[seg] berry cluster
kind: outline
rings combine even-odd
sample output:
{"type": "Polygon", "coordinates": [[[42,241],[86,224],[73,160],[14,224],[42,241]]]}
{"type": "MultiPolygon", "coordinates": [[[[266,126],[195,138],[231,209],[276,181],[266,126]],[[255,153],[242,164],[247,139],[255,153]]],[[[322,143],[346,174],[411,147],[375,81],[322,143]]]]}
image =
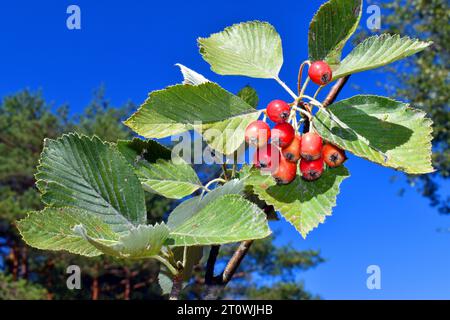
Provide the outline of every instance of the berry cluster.
{"type": "MultiPolygon", "coordinates": [[[[306,180],[310,181],[318,179],[324,171],[324,163],[331,168],[341,165],[346,159],[345,152],[337,147],[328,143],[324,144],[321,137],[317,133],[309,132],[302,135],[299,133],[296,119],[295,111],[306,112],[296,108],[281,100],[275,100],[269,103],[265,111],[266,116],[276,124],[271,130],[265,120],[258,120],[250,123],[246,129],[245,138],[247,143],[257,148],[253,161],[255,166],[269,171],[279,184],[288,184],[296,178],[298,162],[301,175],[306,180]],[[295,123],[295,129],[289,122],[295,123]]],[[[308,76],[314,83],[323,86],[332,80],[332,70],[325,61],[317,61],[312,63],[304,62],[309,64],[308,76]]],[[[292,105],[297,105],[300,100],[296,100],[292,105]]],[[[310,118],[312,115],[307,113],[310,118]]]]}

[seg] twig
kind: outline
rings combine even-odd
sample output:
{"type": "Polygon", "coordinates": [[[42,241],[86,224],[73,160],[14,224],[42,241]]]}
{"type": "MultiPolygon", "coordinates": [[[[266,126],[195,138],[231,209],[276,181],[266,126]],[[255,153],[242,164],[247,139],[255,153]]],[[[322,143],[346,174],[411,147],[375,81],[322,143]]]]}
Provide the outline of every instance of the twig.
{"type": "Polygon", "coordinates": [[[237,250],[236,250],[226,266],[221,276],[221,283],[222,285],[226,285],[233,277],[233,276],[240,265],[240,264],[246,255],[250,248],[253,242],[253,240],[245,240],[247,241],[242,241],[237,250]]]}
{"type": "Polygon", "coordinates": [[[214,268],[219,251],[219,246],[211,246],[210,254],[208,258],[206,271],[205,276],[205,284],[207,285],[206,289],[205,300],[212,300],[217,299],[219,295],[223,289],[233,278],[240,264],[246,255],[252,244],[254,240],[248,240],[241,242],[238,248],[230,259],[223,271],[220,275],[215,277],[213,276],[214,268]]]}
{"type": "Polygon", "coordinates": [[[178,300],[179,295],[181,291],[183,282],[183,276],[180,272],[180,274],[174,275],[173,278],[173,284],[171,292],[169,298],[169,300],[178,300]]]}
{"type": "Polygon", "coordinates": [[[291,97],[295,100],[297,99],[297,95],[280,79],[277,77],[275,78],[274,79],[291,95],[291,97]]]}
{"type": "Polygon", "coordinates": [[[214,269],[218,254],[219,254],[220,246],[218,245],[212,245],[210,251],[209,256],[207,262],[205,276],[205,283],[208,285],[213,285],[214,283],[214,269]]]}
{"type": "Polygon", "coordinates": [[[225,180],[229,180],[227,173],[227,167],[225,163],[223,163],[222,166],[223,175],[225,180]]]}
{"type": "Polygon", "coordinates": [[[338,95],[348,80],[350,76],[351,75],[348,75],[344,77],[339,79],[333,86],[330,90],[328,94],[323,103],[322,103],[324,107],[326,107],[333,103],[336,99],[338,95]]]}

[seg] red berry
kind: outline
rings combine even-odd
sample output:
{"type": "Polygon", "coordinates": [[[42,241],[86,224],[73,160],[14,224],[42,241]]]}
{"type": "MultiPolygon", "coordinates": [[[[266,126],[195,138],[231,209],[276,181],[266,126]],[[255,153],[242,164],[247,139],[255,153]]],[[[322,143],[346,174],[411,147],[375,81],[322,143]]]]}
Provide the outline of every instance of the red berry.
{"type": "Polygon", "coordinates": [[[297,171],[297,167],[296,163],[288,161],[283,157],[281,157],[279,164],[276,170],[272,173],[272,177],[275,179],[278,184],[288,184],[294,180],[296,176],[297,171]]]}
{"type": "Polygon", "coordinates": [[[257,120],[250,123],[247,127],[245,133],[245,141],[249,144],[257,147],[261,147],[267,144],[268,140],[270,139],[271,133],[269,125],[263,121],[257,120]]]}
{"type": "Polygon", "coordinates": [[[295,135],[294,139],[293,140],[290,145],[282,149],[282,153],[285,158],[289,161],[293,162],[297,162],[300,158],[300,154],[301,142],[302,139],[300,135],[295,135]]]}
{"type": "Polygon", "coordinates": [[[256,166],[254,167],[265,169],[272,170],[272,166],[275,167],[279,164],[280,154],[278,148],[275,147],[270,144],[267,145],[257,149],[254,155],[252,163],[256,166]]]}
{"type": "Polygon", "coordinates": [[[295,135],[295,131],[293,127],[288,123],[280,123],[276,125],[275,125],[272,131],[271,136],[272,134],[272,142],[276,145],[282,148],[283,148],[289,145],[293,140],[295,135]]]}
{"type": "Polygon", "coordinates": [[[327,165],[332,168],[340,166],[347,158],[344,151],[341,149],[331,144],[327,144],[323,146],[322,153],[322,157],[327,165]]]}
{"type": "Polygon", "coordinates": [[[317,134],[312,132],[308,132],[302,136],[301,151],[301,157],[308,161],[315,160],[321,157],[322,149],[322,138],[317,134]]]}
{"type": "Polygon", "coordinates": [[[309,77],[310,77],[313,82],[319,85],[324,85],[328,83],[332,80],[332,71],[330,67],[326,62],[322,61],[314,61],[310,66],[308,72],[309,77]]]}
{"type": "Polygon", "coordinates": [[[323,164],[323,160],[324,159],[320,158],[316,160],[309,161],[302,159],[300,162],[300,169],[302,176],[305,180],[311,181],[317,179],[322,175],[324,166],[323,164]]]}
{"type": "Polygon", "coordinates": [[[267,115],[269,119],[276,123],[281,123],[285,122],[288,118],[290,114],[290,107],[285,101],[279,100],[273,100],[268,104],[267,109],[267,115]]]}

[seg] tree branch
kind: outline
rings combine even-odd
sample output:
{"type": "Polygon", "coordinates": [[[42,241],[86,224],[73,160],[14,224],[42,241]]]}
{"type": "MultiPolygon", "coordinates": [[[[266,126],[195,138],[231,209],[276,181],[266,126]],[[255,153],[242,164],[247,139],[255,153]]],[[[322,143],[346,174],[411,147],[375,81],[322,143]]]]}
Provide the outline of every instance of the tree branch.
{"type": "Polygon", "coordinates": [[[171,292],[169,298],[171,300],[178,300],[180,292],[181,292],[183,281],[183,277],[181,273],[178,274],[173,276],[173,284],[171,292]]]}
{"type": "Polygon", "coordinates": [[[205,283],[208,285],[213,285],[214,283],[214,270],[218,254],[219,254],[220,246],[218,245],[212,245],[210,251],[209,256],[207,262],[205,276],[205,283]]]}
{"type": "Polygon", "coordinates": [[[236,250],[223,271],[221,277],[221,284],[225,286],[233,277],[233,276],[237,270],[240,265],[240,264],[248,252],[253,242],[253,240],[247,240],[241,242],[237,250],[236,250]]]}
{"type": "Polygon", "coordinates": [[[336,99],[338,95],[348,80],[350,76],[351,75],[348,75],[344,77],[339,79],[333,86],[330,90],[327,96],[323,102],[323,106],[326,107],[333,103],[336,99]]]}

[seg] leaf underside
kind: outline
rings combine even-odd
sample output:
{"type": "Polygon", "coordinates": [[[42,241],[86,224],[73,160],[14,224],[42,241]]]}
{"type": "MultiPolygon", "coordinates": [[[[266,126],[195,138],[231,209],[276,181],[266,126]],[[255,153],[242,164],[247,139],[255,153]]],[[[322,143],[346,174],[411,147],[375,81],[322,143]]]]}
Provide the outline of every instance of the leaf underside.
{"type": "Polygon", "coordinates": [[[127,234],[121,236],[117,241],[110,243],[106,243],[100,242],[88,235],[84,225],[79,225],[74,228],[74,232],[84,238],[90,244],[106,254],[120,258],[136,259],[140,259],[152,257],[158,255],[169,234],[169,228],[163,223],[159,224],[151,225],[141,225],[131,228],[127,234]]]}
{"type": "Polygon", "coordinates": [[[25,242],[31,246],[45,250],[65,250],[69,252],[90,257],[100,255],[103,253],[90,244],[82,237],[73,232],[73,229],[76,225],[83,224],[88,235],[99,242],[117,241],[118,235],[112,231],[110,227],[95,216],[85,211],[73,208],[47,208],[39,212],[30,212],[27,217],[17,222],[17,226],[25,242]]]}
{"type": "Polygon", "coordinates": [[[176,246],[185,246],[206,245],[221,244],[235,242],[252,239],[258,239],[266,237],[271,233],[267,223],[265,214],[254,204],[244,199],[242,196],[234,194],[228,194],[222,196],[211,202],[197,212],[190,218],[171,230],[170,237],[172,241],[171,245],[176,246]]]}
{"type": "Polygon", "coordinates": [[[241,181],[236,179],[227,182],[222,186],[216,188],[202,197],[200,196],[196,196],[186,200],[179,204],[170,214],[167,221],[167,224],[170,229],[174,229],[189,219],[206,206],[206,205],[222,196],[230,194],[242,194],[244,190],[244,183],[241,181]]]}

